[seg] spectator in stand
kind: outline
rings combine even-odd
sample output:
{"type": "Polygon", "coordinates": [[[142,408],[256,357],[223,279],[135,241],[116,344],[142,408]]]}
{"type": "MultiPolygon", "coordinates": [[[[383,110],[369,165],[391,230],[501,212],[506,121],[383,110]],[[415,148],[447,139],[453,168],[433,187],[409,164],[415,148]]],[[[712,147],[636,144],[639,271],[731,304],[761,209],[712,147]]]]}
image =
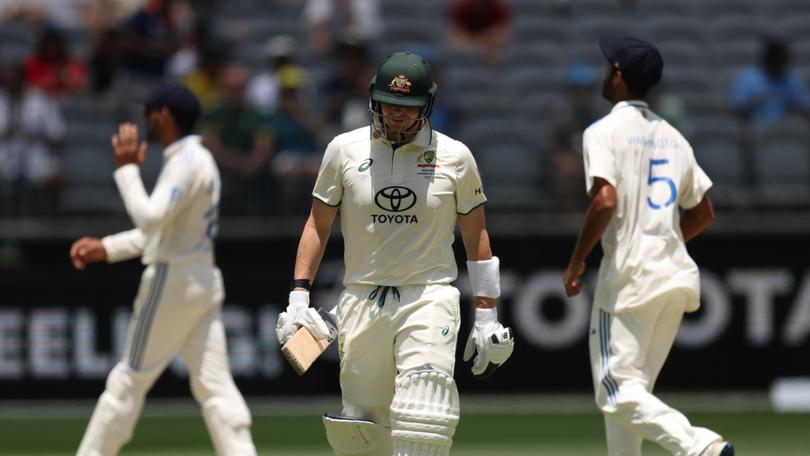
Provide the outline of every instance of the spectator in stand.
{"type": "Polygon", "coordinates": [[[163,78],[167,61],[178,50],[180,43],[180,34],[172,14],[172,4],[174,0],[148,0],[144,6],[133,16],[128,20],[124,27],[123,44],[125,53],[124,62],[128,72],[131,76],[146,81],[149,86],[153,85],[155,81],[163,78]]]}
{"type": "Polygon", "coordinates": [[[328,126],[330,132],[324,136],[331,137],[339,131],[349,131],[367,125],[369,116],[368,105],[368,86],[373,74],[368,65],[368,58],[371,52],[367,43],[354,37],[344,37],[337,48],[337,66],[320,90],[325,101],[325,105],[322,110],[325,114],[324,118],[334,123],[328,126]]]}
{"type": "Polygon", "coordinates": [[[201,51],[199,67],[187,75],[184,80],[184,84],[197,96],[204,110],[208,107],[219,104],[222,90],[221,84],[224,77],[224,73],[230,62],[230,53],[227,46],[222,43],[210,42],[201,51]]]}
{"type": "Polygon", "coordinates": [[[544,141],[550,154],[549,158],[553,172],[551,177],[553,188],[562,209],[573,212],[583,208],[587,202],[581,191],[581,183],[584,178],[584,167],[582,155],[582,135],[584,130],[599,118],[599,112],[594,103],[597,79],[592,68],[582,62],[575,62],[567,68],[565,76],[566,94],[551,105],[548,123],[549,127],[544,141]]]}
{"type": "Polygon", "coordinates": [[[203,141],[218,163],[222,174],[223,186],[222,207],[223,213],[253,213],[265,211],[271,198],[271,178],[267,164],[271,154],[271,138],[266,119],[252,106],[245,101],[245,90],[249,77],[248,70],[238,65],[232,64],[224,70],[222,78],[222,96],[220,101],[208,108],[203,117],[203,141]]]}
{"type": "Polygon", "coordinates": [[[793,113],[799,113],[806,116],[810,115],[810,98],[805,85],[798,75],[790,69],[791,59],[790,51],[785,43],[775,40],[765,40],[760,65],[741,70],[734,80],[731,93],[731,106],[740,118],[754,124],[768,123],[778,121],[793,113]]]}
{"type": "Polygon", "coordinates": [[[105,94],[118,83],[119,71],[123,65],[125,54],[122,30],[126,29],[126,23],[139,12],[146,0],[93,0],[88,13],[88,20],[90,36],[90,48],[88,61],[91,77],[91,90],[96,94],[105,94]]]}
{"type": "Polygon", "coordinates": [[[487,64],[496,64],[500,61],[501,49],[511,36],[511,9],[503,0],[455,0],[450,6],[449,12],[450,20],[448,38],[451,46],[463,49],[473,49],[479,51],[487,64]]]}
{"type": "Polygon", "coordinates": [[[183,43],[180,48],[171,58],[167,64],[167,70],[168,76],[174,79],[181,80],[185,78],[199,67],[201,56],[205,49],[210,48],[211,37],[210,28],[208,22],[197,22],[183,39],[183,43]]]}
{"type": "Polygon", "coordinates": [[[279,35],[269,39],[263,49],[263,56],[265,60],[265,68],[250,81],[247,91],[247,98],[262,114],[269,115],[275,112],[279,103],[280,93],[278,74],[284,67],[294,65],[294,55],[298,45],[297,40],[289,36],[279,35]]]}
{"type": "Polygon", "coordinates": [[[332,52],[337,41],[336,37],[354,36],[363,41],[371,42],[380,36],[382,20],[380,16],[379,0],[307,0],[304,8],[303,15],[309,31],[310,43],[313,49],[320,55],[327,55],[332,52]]]}
{"type": "Polygon", "coordinates": [[[109,29],[104,32],[97,42],[91,49],[88,61],[90,72],[90,85],[91,91],[95,94],[104,94],[113,86],[123,65],[124,53],[122,36],[120,32],[113,29],[109,29]]]}
{"type": "Polygon", "coordinates": [[[1,69],[0,78],[4,89],[0,95],[0,212],[4,215],[36,215],[51,214],[56,212],[60,171],[57,149],[65,134],[65,123],[56,102],[39,89],[26,87],[25,71],[22,65],[15,65],[1,69]]]}
{"type": "Polygon", "coordinates": [[[272,169],[281,189],[281,208],[285,213],[308,209],[311,203],[310,195],[321,163],[321,157],[318,140],[323,130],[323,125],[310,110],[301,92],[306,82],[306,76],[299,68],[288,66],[279,71],[279,82],[281,90],[279,109],[270,118],[273,154],[272,169]]]}
{"type": "Polygon", "coordinates": [[[35,53],[29,56],[24,63],[28,84],[33,87],[39,88],[54,97],[58,97],[79,92],[84,88],[87,78],[86,68],[81,60],[71,57],[66,47],[66,40],[62,33],[54,28],[45,28],[42,33],[36,46],[35,53]]]}

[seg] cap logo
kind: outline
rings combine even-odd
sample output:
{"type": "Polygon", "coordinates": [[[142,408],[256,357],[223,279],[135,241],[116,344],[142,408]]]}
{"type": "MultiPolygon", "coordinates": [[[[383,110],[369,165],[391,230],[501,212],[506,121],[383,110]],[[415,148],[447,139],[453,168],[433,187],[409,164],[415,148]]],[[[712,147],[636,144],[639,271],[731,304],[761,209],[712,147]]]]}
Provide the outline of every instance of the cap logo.
{"type": "Polygon", "coordinates": [[[397,75],[390,83],[389,87],[392,92],[407,94],[410,93],[411,82],[408,79],[404,74],[397,75]]]}

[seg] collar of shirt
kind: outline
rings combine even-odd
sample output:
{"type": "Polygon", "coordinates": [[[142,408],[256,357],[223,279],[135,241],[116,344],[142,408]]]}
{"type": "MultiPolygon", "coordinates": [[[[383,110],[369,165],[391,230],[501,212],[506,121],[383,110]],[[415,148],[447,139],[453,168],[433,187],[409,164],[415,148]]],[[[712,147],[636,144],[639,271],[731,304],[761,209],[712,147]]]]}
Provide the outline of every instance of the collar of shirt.
{"type": "Polygon", "coordinates": [[[649,107],[647,103],[641,100],[627,100],[625,101],[621,101],[615,104],[611,110],[611,114],[616,111],[627,107],[646,108],[648,109],[649,107]]]}
{"type": "Polygon", "coordinates": [[[165,148],[164,153],[164,160],[169,158],[184,148],[184,147],[189,141],[200,142],[200,135],[188,135],[179,139],[165,148]]]}

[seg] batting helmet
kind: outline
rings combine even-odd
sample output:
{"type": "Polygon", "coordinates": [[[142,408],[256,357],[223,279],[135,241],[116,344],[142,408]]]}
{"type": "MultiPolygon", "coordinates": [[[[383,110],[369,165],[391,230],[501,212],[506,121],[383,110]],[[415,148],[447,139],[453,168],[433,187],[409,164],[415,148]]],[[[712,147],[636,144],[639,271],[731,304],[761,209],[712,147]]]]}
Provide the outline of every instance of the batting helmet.
{"type": "MultiPolygon", "coordinates": [[[[391,55],[384,61],[371,81],[369,89],[369,108],[374,129],[383,132],[386,137],[390,137],[388,129],[385,124],[380,104],[384,103],[392,105],[421,108],[416,131],[424,125],[432,111],[438,87],[433,80],[431,67],[425,59],[417,54],[409,52],[398,52],[391,55]]],[[[403,134],[403,131],[393,133],[403,134]]]]}

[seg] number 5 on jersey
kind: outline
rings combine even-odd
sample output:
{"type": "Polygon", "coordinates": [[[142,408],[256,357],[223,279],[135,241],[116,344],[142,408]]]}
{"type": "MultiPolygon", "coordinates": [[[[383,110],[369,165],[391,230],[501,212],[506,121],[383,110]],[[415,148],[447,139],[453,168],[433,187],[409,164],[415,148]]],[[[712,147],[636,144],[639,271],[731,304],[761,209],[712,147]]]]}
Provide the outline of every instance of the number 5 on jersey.
{"type": "Polygon", "coordinates": [[[669,185],[670,195],[668,200],[662,204],[656,204],[649,195],[647,198],[647,202],[650,207],[657,210],[665,208],[673,204],[677,198],[677,188],[673,180],[668,177],[658,175],[654,176],[654,166],[662,166],[669,163],[669,159],[650,159],[649,173],[647,185],[652,186],[659,183],[665,183],[669,185]]]}

